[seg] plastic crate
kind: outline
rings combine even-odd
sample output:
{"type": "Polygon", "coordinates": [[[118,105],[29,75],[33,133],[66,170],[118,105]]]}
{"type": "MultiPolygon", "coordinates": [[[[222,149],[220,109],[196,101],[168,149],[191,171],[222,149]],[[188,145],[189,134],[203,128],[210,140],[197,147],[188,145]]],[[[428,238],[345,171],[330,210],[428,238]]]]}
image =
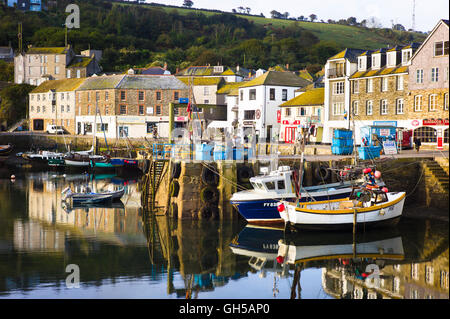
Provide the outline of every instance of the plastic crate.
{"type": "Polygon", "coordinates": [[[332,146],[332,154],[337,155],[348,155],[352,154],[353,150],[353,146],[332,146]]]}
{"type": "Polygon", "coordinates": [[[378,146],[370,146],[368,147],[359,147],[358,150],[359,158],[363,160],[368,160],[370,159],[379,158],[381,153],[382,147],[378,146]]]}
{"type": "Polygon", "coordinates": [[[199,144],[195,146],[195,160],[204,161],[211,161],[212,159],[212,154],[213,146],[206,144],[199,144]]]}
{"type": "Polygon", "coordinates": [[[334,138],[332,141],[332,146],[342,147],[349,146],[353,146],[353,139],[346,139],[338,138],[334,138]]]}
{"type": "Polygon", "coordinates": [[[349,130],[334,129],[334,138],[345,139],[351,139],[353,135],[353,131],[349,130]]]}

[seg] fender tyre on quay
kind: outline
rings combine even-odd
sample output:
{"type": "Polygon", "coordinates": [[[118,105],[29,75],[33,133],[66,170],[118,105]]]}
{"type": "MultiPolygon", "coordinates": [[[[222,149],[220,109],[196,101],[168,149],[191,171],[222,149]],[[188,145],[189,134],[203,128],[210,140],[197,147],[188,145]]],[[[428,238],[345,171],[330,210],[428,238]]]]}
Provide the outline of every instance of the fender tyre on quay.
{"type": "Polygon", "coordinates": [[[210,205],[206,205],[200,209],[199,215],[199,219],[207,220],[212,219],[217,219],[218,217],[218,208],[210,205]]]}
{"type": "Polygon", "coordinates": [[[330,174],[330,173],[327,167],[323,165],[321,165],[315,169],[314,172],[315,178],[319,181],[324,181],[328,179],[330,174]]]}
{"type": "Polygon", "coordinates": [[[237,178],[239,183],[248,183],[250,179],[250,178],[254,176],[252,168],[251,168],[247,166],[242,166],[238,168],[237,174],[237,178]]]}
{"type": "Polygon", "coordinates": [[[169,192],[171,197],[177,197],[179,193],[180,187],[178,181],[172,181],[170,185],[169,192]]]}
{"type": "Polygon", "coordinates": [[[181,173],[181,163],[173,163],[171,170],[171,179],[175,179],[179,178],[179,177],[181,173]]]}
{"type": "Polygon", "coordinates": [[[208,185],[213,186],[217,186],[219,182],[219,177],[217,174],[207,167],[203,167],[201,177],[203,182],[208,185]]]}
{"type": "Polygon", "coordinates": [[[200,191],[200,197],[201,201],[205,204],[208,204],[217,203],[219,198],[219,193],[217,189],[209,186],[207,186],[200,191]]]}

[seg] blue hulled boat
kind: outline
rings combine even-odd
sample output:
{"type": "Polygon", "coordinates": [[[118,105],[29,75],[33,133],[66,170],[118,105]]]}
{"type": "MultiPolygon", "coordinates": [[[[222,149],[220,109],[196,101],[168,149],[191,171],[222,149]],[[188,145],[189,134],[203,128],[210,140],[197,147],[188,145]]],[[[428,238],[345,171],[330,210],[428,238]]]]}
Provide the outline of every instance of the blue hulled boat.
{"type": "MultiPolygon", "coordinates": [[[[248,222],[261,224],[272,223],[284,223],[277,209],[277,203],[281,200],[292,202],[297,201],[293,180],[293,172],[289,166],[281,166],[275,171],[266,174],[251,178],[250,182],[254,189],[237,192],[233,194],[230,200],[231,203],[248,222]]],[[[302,187],[300,197],[300,202],[330,200],[344,198],[348,197],[352,190],[352,186],[357,184],[362,181],[346,181],[335,183],[316,186],[302,187]]]]}

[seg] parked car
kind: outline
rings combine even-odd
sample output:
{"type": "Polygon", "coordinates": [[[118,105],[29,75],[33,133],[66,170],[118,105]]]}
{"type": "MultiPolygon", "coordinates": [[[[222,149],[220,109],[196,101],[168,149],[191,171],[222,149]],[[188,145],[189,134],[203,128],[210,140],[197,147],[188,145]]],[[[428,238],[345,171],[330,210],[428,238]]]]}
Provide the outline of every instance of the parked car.
{"type": "Polygon", "coordinates": [[[49,134],[65,134],[65,130],[63,126],[51,125],[50,123],[47,127],[46,132],[49,134]]]}

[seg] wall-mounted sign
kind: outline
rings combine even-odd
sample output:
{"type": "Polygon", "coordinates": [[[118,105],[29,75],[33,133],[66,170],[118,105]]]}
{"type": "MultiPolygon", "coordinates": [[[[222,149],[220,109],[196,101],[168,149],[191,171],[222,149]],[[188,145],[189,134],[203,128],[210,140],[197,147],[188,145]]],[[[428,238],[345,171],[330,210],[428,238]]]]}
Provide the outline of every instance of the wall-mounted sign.
{"type": "Polygon", "coordinates": [[[281,110],[277,110],[277,123],[281,123],[281,110]]]}
{"type": "Polygon", "coordinates": [[[257,109],[255,114],[256,118],[256,119],[260,119],[261,115],[261,111],[258,109],[257,109]]]}
{"type": "Polygon", "coordinates": [[[424,119],[423,121],[423,125],[426,126],[440,125],[444,125],[448,126],[449,124],[449,119],[424,119]]]}
{"type": "Polygon", "coordinates": [[[416,126],[415,127],[420,125],[420,124],[419,120],[413,120],[411,123],[412,126],[416,126]]]}
{"type": "Polygon", "coordinates": [[[243,125],[246,126],[255,126],[255,122],[251,121],[243,121],[243,125]]]}

